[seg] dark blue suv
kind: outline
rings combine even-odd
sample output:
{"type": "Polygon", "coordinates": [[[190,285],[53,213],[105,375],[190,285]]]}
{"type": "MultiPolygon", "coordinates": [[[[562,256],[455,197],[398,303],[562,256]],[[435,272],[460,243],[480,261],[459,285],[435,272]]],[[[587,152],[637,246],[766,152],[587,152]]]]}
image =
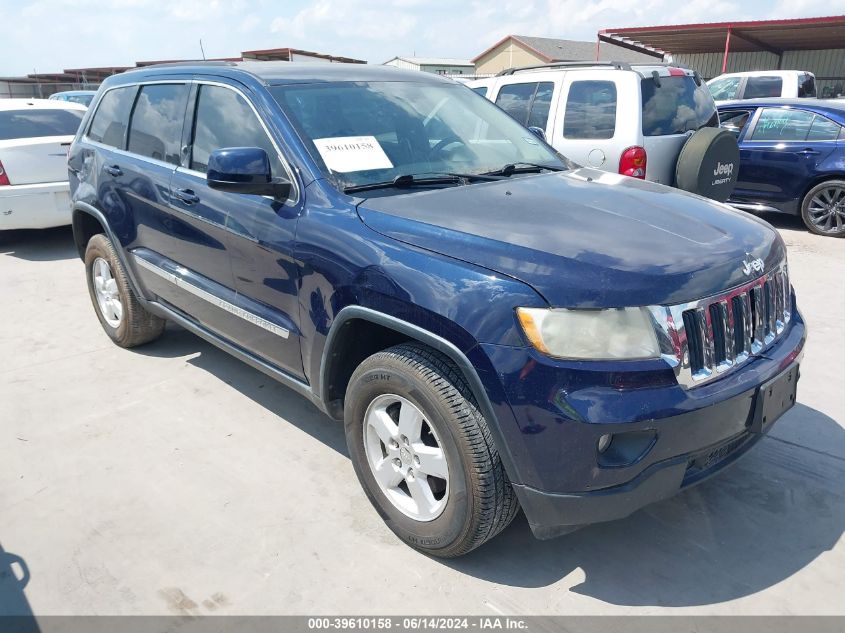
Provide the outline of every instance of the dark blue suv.
{"type": "Polygon", "coordinates": [[[75,236],[96,314],[109,337],[123,348],[149,343],[170,319],[302,394],[333,418],[344,421],[351,462],[374,507],[397,535],[416,548],[438,556],[455,556],[470,551],[505,528],[521,506],[536,537],[547,538],[589,523],[616,519],[700,481],[745,453],[794,402],[805,332],[790,285],[784,243],[767,223],[724,206],[668,187],[591,169],[578,169],[489,101],[445,78],[391,68],[338,64],[212,63],[153,67],[110,77],[102,86],[68,154],[75,236]]]}
{"type": "Polygon", "coordinates": [[[845,237],[845,101],[806,99],[753,99],[724,102],[718,106],[722,126],[737,135],[740,148],[740,163],[737,183],[729,203],[738,208],[753,211],[773,211],[799,215],[810,231],[822,235],[845,237]]]}

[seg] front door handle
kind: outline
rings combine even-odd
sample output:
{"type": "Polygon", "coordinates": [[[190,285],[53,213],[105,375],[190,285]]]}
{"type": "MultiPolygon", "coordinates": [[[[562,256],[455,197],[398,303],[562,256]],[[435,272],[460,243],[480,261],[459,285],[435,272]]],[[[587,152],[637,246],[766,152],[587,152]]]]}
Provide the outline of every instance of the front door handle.
{"type": "Polygon", "coordinates": [[[804,149],[796,152],[796,154],[807,156],[817,155],[821,152],[815,150],[811,148],[806,148],[804,149]]]}
{"type": "Polygon", "coordinates": [[[188,205],[192,205],[198,203],[200,200],[199,196],[197,196],[193,190],[189,189],[176,189],[174,192],[174,196],[178,199],[184,203],[188,205]]]}
{"type": "Polygon", "coordinates": [[[122,171],[118,165],[113,165],[109,166],[107,165],[102,168],[105,172],[114,177],[118,177],[123,175],[122,171]]]}

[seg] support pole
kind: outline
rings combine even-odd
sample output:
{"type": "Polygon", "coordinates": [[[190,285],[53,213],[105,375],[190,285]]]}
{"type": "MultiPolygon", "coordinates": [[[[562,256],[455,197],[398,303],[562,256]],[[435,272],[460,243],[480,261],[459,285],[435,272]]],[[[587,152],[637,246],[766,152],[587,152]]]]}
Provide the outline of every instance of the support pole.
{"type": "Polygon", "coordinates": [[[722,74],[726,73],[728,57],[730,46],[731,31],[731,27],[729,26],[726,33],[725,48],[723,58],[722,68],[721,72],[722,74]]]}

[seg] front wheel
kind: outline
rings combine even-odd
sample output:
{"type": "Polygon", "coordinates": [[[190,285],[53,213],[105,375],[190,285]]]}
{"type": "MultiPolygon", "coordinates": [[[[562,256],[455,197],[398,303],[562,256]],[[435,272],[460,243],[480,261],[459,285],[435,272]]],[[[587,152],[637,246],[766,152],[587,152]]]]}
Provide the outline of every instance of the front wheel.
{"type": "Polygon", "coordinates": [[[830,180],[821,183],[811,189],[803,199],[801,210],[802,219],[809,230],[814,233],[819,235],[839,237],[845,237],[845,180],[830,180]]]}
{"type": "Polygon", "coordinates": [[[420,344],[403,344],[375,354],[361,364],[350,379],[345,402],[345,428],[347,444],[356,474],[371,502],[391,530],[404,541],[417,549],[438,557],[455,557],[469,552],[497,534],[509,524],[518,510],[517,501],[486,423],[457,367],[447,358],[420,344]]]}

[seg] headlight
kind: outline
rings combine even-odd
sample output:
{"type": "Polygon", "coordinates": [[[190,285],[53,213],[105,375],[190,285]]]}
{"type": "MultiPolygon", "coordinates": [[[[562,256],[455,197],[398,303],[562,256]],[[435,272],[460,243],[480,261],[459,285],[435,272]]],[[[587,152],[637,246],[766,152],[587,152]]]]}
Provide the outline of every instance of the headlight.
{"type": "Polygon", "coordinates": [[[522,327],[531,344],[539,351],[553,357],[572,359],[635,359],[660,358],[660,353],[657,338],[647,309],[638,307],[600,310],[585,310],[518,308],[517,313],[522,327]]]}

